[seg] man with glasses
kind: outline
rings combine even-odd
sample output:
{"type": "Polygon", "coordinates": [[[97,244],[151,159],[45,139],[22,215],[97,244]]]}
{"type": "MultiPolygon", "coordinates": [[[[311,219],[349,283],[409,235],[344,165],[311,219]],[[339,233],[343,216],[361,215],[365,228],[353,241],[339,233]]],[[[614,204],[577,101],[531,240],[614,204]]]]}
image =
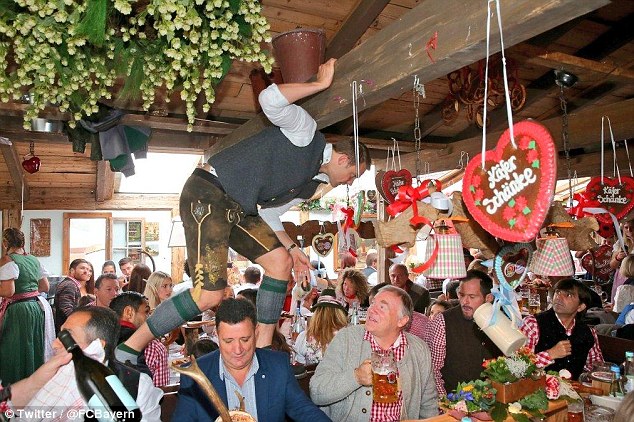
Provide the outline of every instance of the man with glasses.
{"type": "Polygon", "coordinates": [[[537,354],[537,366],[544,368],[549,371],[558,371],[562,369],[566,369],[571,372],[573,379],[577,379],[582,372],[591,370],[594,363],[604,361],[595,330],[581,321],[591,301],[591,297],[588,287],[576,279],[569,278],[561,280],[555,285],[551,309],[535,315],[527,316],[520,330],[528,337],[527,347],[537,354]]]}

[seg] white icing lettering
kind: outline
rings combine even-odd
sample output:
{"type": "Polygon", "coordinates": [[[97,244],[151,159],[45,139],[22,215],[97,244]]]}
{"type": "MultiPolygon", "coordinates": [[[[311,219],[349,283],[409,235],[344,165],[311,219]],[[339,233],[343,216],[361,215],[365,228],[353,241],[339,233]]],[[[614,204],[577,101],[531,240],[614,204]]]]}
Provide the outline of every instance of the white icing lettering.
{"type": "Polygon", "coordinates": [[[531,168],[526,168],[520,173],[513,171],[517,169],[513,161],[517,158],[513,156],[506,162],[503,160],[497,165],[487,172],[489,176],[489,185],[492,189],[493,197],[484,199],[482,203],[488,213],[492,215],[496,213],[498,209],[513,198],[528,186],[536,182],[537,177],[531,168]],[[497,183],[503,180],[503,183],[496,189],[497,183]]]}

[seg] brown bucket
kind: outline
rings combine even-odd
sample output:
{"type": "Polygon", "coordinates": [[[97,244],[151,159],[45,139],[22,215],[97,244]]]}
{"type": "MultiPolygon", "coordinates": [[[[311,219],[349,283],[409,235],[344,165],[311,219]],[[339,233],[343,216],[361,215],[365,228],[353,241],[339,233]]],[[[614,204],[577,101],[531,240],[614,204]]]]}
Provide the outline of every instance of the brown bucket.
{"type": "Polygon", "coordinates": [[[285,83],[292,83],[305,82],[317,73],[319,65],[323,63],[325,52],[326,43],[325,32],[320,29],[310,29],[300,28],[280,34],[273,39],[272,41],[276,63],[280,67],[283,79],[285,83]]]}

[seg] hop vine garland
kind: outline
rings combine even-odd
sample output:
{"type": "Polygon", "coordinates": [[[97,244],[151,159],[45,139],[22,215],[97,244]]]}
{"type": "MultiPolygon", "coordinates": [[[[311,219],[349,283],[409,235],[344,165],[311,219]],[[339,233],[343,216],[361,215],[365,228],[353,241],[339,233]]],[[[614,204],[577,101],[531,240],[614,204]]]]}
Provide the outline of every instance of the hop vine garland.
{"type": "Polygon", "coordinates": [[[267,73],[271,71],[273,59],[259,45],[270,40],[269,25],[261,13],[261,6],[257,0],[0,0],[0,101],[18,100],[28,92],[32,102],[24,115],[24,126],[28,129],[32,120],[49,104],[58,105],[60,112],[71,112],[71,128],[82,118],[97,112],[99,99],[111,99],[117,78],[122,78],[125,84],[119,95],[123,99],[143,98],[143,107],[147,112],[154,101],[156,88],[165,87],[168,95],[177,89],[186,105],[188,130],[192,130],[195,114],[195,102],[201,91],[206,96],[203,112],[208,112],[215,98],[214,88],[227,73],[234,59],[260,63],[267,73]]]}

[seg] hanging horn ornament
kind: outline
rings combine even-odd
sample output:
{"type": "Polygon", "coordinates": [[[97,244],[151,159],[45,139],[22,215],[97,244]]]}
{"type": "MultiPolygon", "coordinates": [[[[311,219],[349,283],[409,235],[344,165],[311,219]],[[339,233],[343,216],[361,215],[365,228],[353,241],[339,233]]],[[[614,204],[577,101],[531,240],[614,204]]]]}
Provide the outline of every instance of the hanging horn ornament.
{"type": "Polygon", "coordinates": [[[232,422],[232,417],[240,415],[235,420],[246,421],[251,421],[255,422],[255,419],[250,415],[242,410],[236,411],[235,410],[229,411],[220,396],[207,377],[197,365],[195,357],[192,354],[189,361],[185,360],[176,360],[172,362],[171,367],[176,371],[192,378],[200,387],[207,396],[220,415],[215,422],[232,422]],[[189,362],[190,366],[181,366],[189,362]]]}

